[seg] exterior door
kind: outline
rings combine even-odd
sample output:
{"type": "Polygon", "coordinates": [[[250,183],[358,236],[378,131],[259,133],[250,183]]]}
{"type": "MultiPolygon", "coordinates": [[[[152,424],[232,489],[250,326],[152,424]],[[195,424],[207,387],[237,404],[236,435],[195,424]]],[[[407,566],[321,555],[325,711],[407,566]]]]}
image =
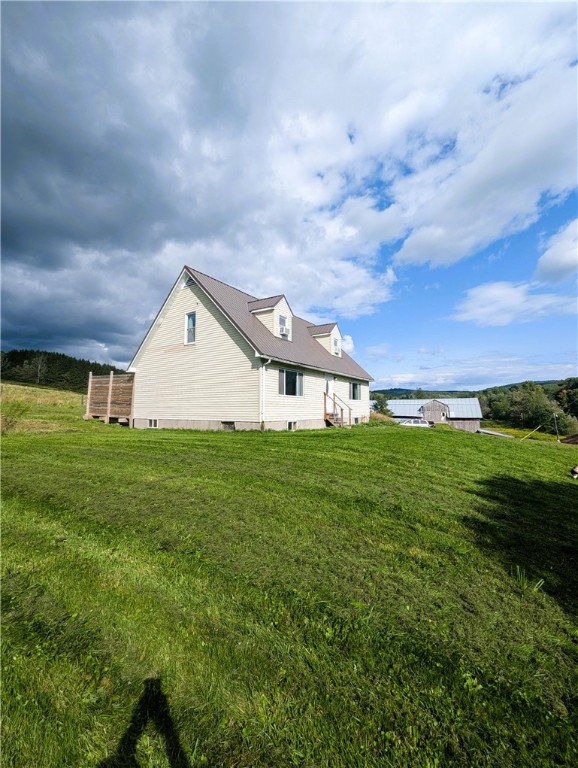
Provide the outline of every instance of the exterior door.
{"type": "Polygon", "coordinates": [[[332,376],[326,375],[325,380],[325,391],[327,396],[326,401],[326,408],[328,414],[334,412],[335,407],[333,398],[334,396],[334,377],[332,376]]]}

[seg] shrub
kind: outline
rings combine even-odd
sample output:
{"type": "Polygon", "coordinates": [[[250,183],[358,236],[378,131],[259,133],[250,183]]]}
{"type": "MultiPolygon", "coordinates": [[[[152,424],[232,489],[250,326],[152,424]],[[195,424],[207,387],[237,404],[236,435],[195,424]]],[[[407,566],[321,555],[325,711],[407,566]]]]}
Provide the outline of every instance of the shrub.
{"type": "Polygon", "coordinates": [[[30,408],[30,404],[17,400],[3,402],[0,418],[0,431],[2,435],[15,430],[30,408]]]}

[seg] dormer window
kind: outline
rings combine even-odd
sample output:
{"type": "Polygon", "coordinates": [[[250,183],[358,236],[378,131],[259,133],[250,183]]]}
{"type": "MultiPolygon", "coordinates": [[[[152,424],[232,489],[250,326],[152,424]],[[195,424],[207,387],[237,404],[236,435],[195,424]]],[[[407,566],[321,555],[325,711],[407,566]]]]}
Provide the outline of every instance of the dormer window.
{"type": "Polygon", "coordinates": [[[289,335],[289,328],[288,324],[287,317],[279,314],[279,335],[284,338],[287,338],[289,335]]]}
{"type": "Polygon", "coordinates": [[[340,341],[339,339],[334,337],[333,342],[333,353],[338,356],[340,355],[340,341]]]}

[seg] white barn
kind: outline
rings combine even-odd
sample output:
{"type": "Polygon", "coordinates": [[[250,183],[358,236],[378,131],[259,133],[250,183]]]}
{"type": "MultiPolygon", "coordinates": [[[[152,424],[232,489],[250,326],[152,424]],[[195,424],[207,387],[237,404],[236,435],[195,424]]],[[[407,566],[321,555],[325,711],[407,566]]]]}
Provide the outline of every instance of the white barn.
{"type": "MultiPolygon", "coordinates": [[[[321,428],[332,425],[345,426],[366,421],[369,417],[369,383],[373,378],[342,349],[342,338],[337,323],[315,325],[294,315],[284,295],[265,298],[254,297],[189,267],[184,267],[129,366],[133,379],[132,399],[128,423],[136,428],[247,429],[291,430],[321,428]]],[[[98,417],[87,408],[87,418],[98,417]]]]}

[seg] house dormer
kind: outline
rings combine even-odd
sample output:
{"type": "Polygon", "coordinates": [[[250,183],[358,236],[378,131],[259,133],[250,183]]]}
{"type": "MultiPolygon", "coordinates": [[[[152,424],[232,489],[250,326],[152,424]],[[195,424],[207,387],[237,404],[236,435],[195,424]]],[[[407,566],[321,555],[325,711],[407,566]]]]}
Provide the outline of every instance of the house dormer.
{"type": "Polygon", "coordinates": [[[314,338],[330,353],[338,357],[342,357],[342,336],[336,323],[323,324],[325,325],[309,326],[309,334],[314,338]]]}
{"type": "Polygon", "coordinates": [[[293,314],[289,305],[283,294],[271,297],[252,301],[248,303],[249,311],[274,335],[284,340],[288,341],[292,341],[292,326],[293,314]]]}

